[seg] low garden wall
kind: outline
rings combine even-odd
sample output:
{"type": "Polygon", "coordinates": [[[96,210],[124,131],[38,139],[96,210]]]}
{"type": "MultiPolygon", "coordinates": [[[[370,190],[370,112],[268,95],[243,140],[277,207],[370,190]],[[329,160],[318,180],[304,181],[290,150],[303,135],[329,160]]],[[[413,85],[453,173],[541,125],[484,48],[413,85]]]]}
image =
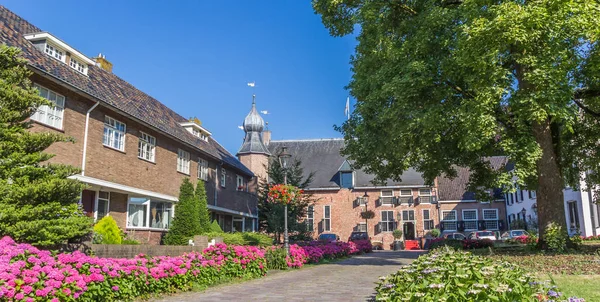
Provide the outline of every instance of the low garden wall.
{"type": "MultiPolygon", "coordinates": [[[[100,258],[135,258],[135,256],[142,254],[150,257],[165,256],[179,256],[186,253],[195,252],[201,253],[205,249],[208,247],[208,237],[204,236],[196,236],[194,239],[194,246],[179,246],[157,245],[129,245],[107,244],[92,244],[91,249],[94,255],[100,258]]],[[[223,241],[222,238],[215,238],[215,242],[219,243],[223,241]]]]}

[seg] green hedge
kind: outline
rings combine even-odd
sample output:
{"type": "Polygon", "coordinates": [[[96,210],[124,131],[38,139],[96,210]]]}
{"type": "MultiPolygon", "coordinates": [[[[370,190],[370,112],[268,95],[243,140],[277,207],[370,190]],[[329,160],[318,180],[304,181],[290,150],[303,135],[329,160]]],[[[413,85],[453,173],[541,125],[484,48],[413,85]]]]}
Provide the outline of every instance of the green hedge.
{"type": "Polygon", "coordinates": [[[204,235],[206,235],[211,240],[216,237],[223,237],[223,242],[228,245],[240,245],[265,246],[269,246],[273,245],[273,239],[269,236],[264,234],[248,232],[223,233],[219,232],[211,232],[204,235]]]}

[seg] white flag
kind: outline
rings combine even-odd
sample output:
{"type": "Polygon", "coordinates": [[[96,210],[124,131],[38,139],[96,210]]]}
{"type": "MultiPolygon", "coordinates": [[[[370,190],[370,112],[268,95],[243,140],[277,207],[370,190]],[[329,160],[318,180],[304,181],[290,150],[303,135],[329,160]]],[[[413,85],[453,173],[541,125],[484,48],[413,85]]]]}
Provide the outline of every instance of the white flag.
{"type": "Polygon", "coordinates": [[[347,117],[348,120],[350,116],[349,100],[349,96],[347,99],[344,113],[347,117]]]}
{"type": "Polygon", "coordinates": [[[246,84],[250,87],[255,87],[255,82],[249,82],[246,84]]]}

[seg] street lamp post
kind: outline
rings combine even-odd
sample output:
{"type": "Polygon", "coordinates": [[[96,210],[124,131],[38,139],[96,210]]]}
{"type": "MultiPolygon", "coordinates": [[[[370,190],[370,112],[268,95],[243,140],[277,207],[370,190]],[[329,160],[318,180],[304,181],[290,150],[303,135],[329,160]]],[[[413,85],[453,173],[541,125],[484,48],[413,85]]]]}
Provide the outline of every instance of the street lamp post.
{"type": "MultiPolygon", "coordinates": [[[[281,153],[278,156],[279,163],[283,170],[284,174],[284,185],[287,185],[287,171],[288,161],[291,156],[287,151],[287,147],[283,145],[281,153]]],[[[284,247],[286,251],[287,254],[289,254],[289,245],[288,228],[288,224],[287,220],[288,216],[287,209],[287,204],[285,204],[284,209],[284,247]]]]}

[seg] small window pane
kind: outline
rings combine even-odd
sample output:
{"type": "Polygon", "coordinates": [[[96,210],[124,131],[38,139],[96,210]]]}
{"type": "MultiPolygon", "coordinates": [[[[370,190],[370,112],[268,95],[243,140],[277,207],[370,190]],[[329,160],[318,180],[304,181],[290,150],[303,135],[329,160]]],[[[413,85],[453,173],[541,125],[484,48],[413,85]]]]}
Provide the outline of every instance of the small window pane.
{"type": "Polygon", "coordinates": [[[403,196],[412,196],[412,190],[410,189],[403,189],[401,190],[400,191],[400,195],[403,196]]]}

